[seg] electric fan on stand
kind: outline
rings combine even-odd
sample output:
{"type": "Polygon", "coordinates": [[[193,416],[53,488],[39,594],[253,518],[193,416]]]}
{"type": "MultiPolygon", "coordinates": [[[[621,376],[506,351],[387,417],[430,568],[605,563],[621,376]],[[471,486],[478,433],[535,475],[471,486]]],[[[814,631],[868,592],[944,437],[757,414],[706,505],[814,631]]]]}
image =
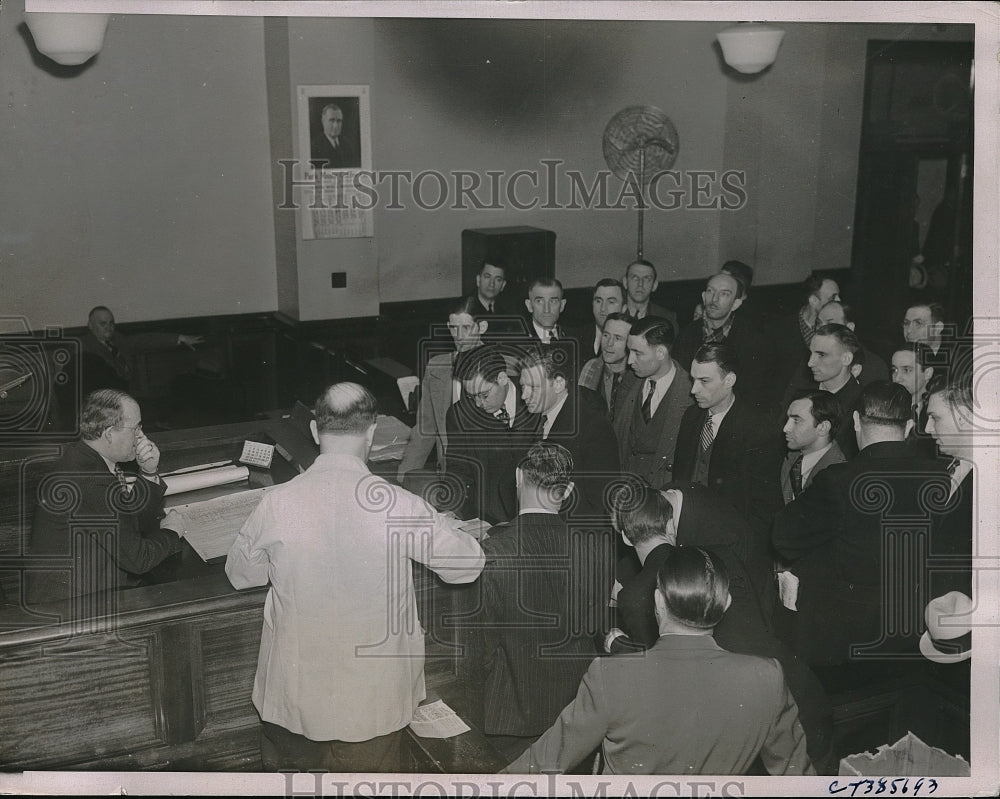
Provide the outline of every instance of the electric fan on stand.
{"type": "Polygon", "coordinates": [[[606,162],[613,173],[624,181],[635,180],[639,196],[637,244],[637,259],[643,259],[643,228],[646,186],[655,175],[670,168],[676,160],[679,148],[679,140],[677,130],[664,112],[655,106],[640,105],[625,108],[614,115],[606,126],[603,136],[603,152],[606,162]]]}

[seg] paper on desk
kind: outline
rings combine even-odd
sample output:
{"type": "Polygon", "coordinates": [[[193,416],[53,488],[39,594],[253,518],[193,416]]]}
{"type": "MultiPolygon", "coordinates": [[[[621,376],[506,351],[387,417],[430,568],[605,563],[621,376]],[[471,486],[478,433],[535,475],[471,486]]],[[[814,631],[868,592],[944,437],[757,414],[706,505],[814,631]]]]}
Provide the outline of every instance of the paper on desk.
{"type": "Polygon", "coordinates": [[[240,528],[259,503],[264,494],[274,486],[266,487],[229,494],[207,500],[175,506],[176,510],[181,512],[187,524],[187,532],[184,536],[204,561],[227,554],[240,528]]]}
{"type": "Polygon", "coordinates": [[[162,478],[166,486],[165,495],[170,495],[212,486],[223,485],[248,479],[250,470],[244,466],[231,465],[222,467],[173,474],[162,478]]]}
{"type": "Polygon", "coordinates": [[[450,738],[470,730],[469,726],[447,705],[441,699],[431,703],[419,706],[414,713],[414,717],[409,726],[417,736],[427,738],[450,738]]]}
{"type": "Polygon", "coordinates": [[[373,443],[369,457],[370,461],[401,460],[410,436],[411,429],[396,417],[380,414],[377,418],[377,423],[373,443]]]}

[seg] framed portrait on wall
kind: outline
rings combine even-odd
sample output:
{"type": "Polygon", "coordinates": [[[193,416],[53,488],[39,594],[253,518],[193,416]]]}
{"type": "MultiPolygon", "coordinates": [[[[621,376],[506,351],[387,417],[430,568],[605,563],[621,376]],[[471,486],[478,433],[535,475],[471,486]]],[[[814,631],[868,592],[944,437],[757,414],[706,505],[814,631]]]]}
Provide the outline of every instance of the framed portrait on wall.
{"type": "Polygon", "coordinates": [[[373,236],[373,213],[366,196],[358,196],[356,189],[358,173],[372,169],[369,91],[368,85],[314,85],[298,87],[298,159],[313,187],[306,187],[303,205],[302,234],[305,239],[365,237],[373,236]]]}

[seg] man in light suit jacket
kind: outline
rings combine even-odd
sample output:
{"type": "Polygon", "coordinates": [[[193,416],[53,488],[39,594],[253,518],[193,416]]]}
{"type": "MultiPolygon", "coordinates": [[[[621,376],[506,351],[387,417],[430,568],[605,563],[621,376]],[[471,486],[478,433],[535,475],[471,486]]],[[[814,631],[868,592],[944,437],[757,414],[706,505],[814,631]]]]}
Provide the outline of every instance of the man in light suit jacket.
{"type": "MultiPolygon", "coordinates": [[[[728,344],[709,344],[698,349],[690,366],[695,404],[685,410],[678,433],[674,461],[673,479],[700,483],[707,486],[745,516],[753,532],[753,540],[748,544],[746,564],[755,583],[760,575],[771,573],[773,567],[769,543],[770,529],[774,513],[783,505],[778,478],[781,454],[780,441],[763,416],[739,392],[737,378],[741,365],[734,348],[728,344]]],[[[765,620],[769,621],[775,598],[774,580],[765,580],[759,585],[765,620]]]]}
{"type": "Polygon", "coordinates": [[[657,489],[672,480],[677,434],[685,411],[691,404],[691,382],[686,370],[673,361],[670,353],[674,340],[674,328],[666,319],[648,316],[633,325],[628,338],[628,363],[637,378],[620,398],[613,423],[618,443],[623,472],[633,473],[657,489]]]}
{"type": "Polygon", "coordinates": [[[780,477],[783,498],[786,505],[812,483],[813,477],[828,465],[845,462],[846,458],[834,439],[839,431],[841,412],[836,397],[830,392],[823,390],[813,390],[804,392],[788,405],[787,418],[783,430],[789,451],[782,463],[780,477]]]}
{"type": "Polygon", "coordinates": [[[475,298],[464,298],[451,309],[448,316],[448,328],[455,345],[455,350],[431,355],[427,362],[421,383],[416,425],[412,429],[408,443],[397,471],[397,479],[401,482],[409,471],[423,468],[432,449],[437,446],[437,465],[439,472],[446,469],[445,457],[447,444],[446,417],[449,408],[461,398],[462,392],[460,382],[454,373],[454,363],[459,354],[472,351],[483,343],[482,337],[488,328],[488,322],[477,313],[475,298]]]}
{"type": "Polygon", "coordinates": [[[701,548],[676,546],[658,571],[654,599],[660,639],[641,657],[606,657],[594,659],[584,677],[577,695],[551,727],[504,771],[508,773],[564,773],[601,745],[605,773],[682,774],[745,774],[759,755],[769,774],[812,775],[816,773],[806,751],[806,736],[780,664],[775,659],[726,652],[713,640],[713,631],[731,602],[726,567],[719,557],[701,548]],[[693,720],[688,724],[677,724],[681,718],[693,720]]]}

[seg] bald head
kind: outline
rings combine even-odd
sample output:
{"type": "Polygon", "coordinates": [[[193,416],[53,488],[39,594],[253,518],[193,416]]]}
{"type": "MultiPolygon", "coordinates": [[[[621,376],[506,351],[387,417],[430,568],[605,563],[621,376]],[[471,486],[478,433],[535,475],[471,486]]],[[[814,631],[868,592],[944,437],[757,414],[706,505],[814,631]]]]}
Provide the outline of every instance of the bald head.
{"type": "Polygon", "coordinates": [[[376,421],[377,415],[377,403],[374,396],[363,386],[350,382],[332,384],[317,400],[314,407],[315,423],[319,435],[349,435],[360,436],[365,434],[376,421]]]}
{"type": "Polygon", "coordinates": [[[104,343],[108,342],[113,336],[115,329],[115,321],[113,313],[105,306],[96,306],[88,313],[88,328],[98,340],[104,343]]]}

